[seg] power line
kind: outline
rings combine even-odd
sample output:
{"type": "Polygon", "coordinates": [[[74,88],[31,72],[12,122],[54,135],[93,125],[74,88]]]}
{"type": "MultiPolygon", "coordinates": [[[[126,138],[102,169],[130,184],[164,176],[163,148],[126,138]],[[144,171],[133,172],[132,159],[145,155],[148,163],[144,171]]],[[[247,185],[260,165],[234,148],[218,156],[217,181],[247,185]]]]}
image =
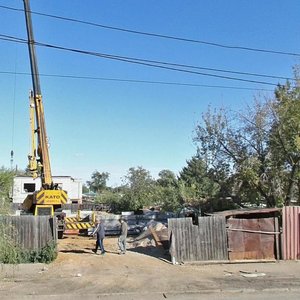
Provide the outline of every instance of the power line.
{"type": "MultiPolygon", "coordinates": [[[[157,33],[145,32],[117,27],[110,26],[92,22],[77,19],[55,15],[38,12],[31,11],[32,14],[63,20],[93,26],[111,30],[119,31],[124,32],[141,35],[161,38],[165,39],[174,40],[185,42],[202,44],[217,47],[229,49],[241,50],[248,51],[266,53],[274,54],[300,57],[300,53],[280,51],[274,50],[257,48],[241,46],[236,46],[218,43],[216,42],[208,42],[208,41],[192,39],[167,35],[159,34],[157,33]]],[[[0,5],[0,8],[16,11],[20,11],[24,12],[24,10],[16,8],[0,5]]]]}
{"type": "MultiPolygon", "coordinates": [[[[154,61],[142,59],[113,55],[83,50],[59,46],[37,42],[34,42],[36,45],[55,49],[77,53],[99,57],[114,60],[120,61],[152,67],[169,70],[187,73],[224,79],[244,82],[261,84],[275,86],[278,84],[276,84],[264,81],[253,80],[227,76],[207,73],[200,72],[172,67],[171,66],[176,64],[172,64],[164,62],[154,61]]],[[[28,43],[27,40],[11,36],[0,34],[0,39],[7,41],[22,43],[28,43]]],[[[179,65],[188,68],[190,67],[186,65],[179,65]]]]}
{"type": "MultiPolygon", "coordinates": [[[[64,75],[60,74],[42,74],[44,73],[38,75],[45,77],[54,77],[59,78],[76,79],[97,80],[106,81],[125,82],[132,83],[153,84],[168,85],[183,86],[194,87],[217,88],[230,89],[243,90],[247,90],[258,91],[256,90],[265,91],[269,91],[273,92],[273,90],[269,89],[257,89],[246,87],[240,87],[220,85],[213,85],[199,84],[185,83],[175,82],[155,81],[141,80],[133,79],[111,78],[100,77],[88,76],[64,75]]],[[[0,71],[0,74],[9,74],[26,75],[31,76],[31,73],[25,72],[0,71]]]]}

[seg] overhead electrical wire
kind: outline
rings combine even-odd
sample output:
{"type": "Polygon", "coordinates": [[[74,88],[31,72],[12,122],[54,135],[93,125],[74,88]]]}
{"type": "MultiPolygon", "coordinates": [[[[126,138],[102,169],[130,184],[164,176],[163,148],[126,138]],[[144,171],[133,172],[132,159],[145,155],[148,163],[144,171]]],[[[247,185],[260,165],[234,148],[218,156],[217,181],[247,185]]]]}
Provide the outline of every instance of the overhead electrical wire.
{"type": "MultiPolygon", "coordinates": [[[[181,86],[198,87],[213,88],[234,89],[238,90],[267,91],[273,92],[273,90],[269,89],[260,88],[258,89],[247,87],[240,87],[220,85],[193,84],[193,83],[172,82],[160,81],[154,81],[144,80],[130,79],[114,78],[110,78],[90,76],[65,75],[59,74],[46,74],[40,73],[39,75],[42,77],[52,77],[72,79],[82,79],[91,80],[112,81],[121,82],[136,83],[149,84],[172,85],[181,86]]],[[[31,73],[25,72],[0,71],[0,74],[9,74],[26,75],[31,76],[31,73]]]]}
{"type": "MultiPolygon", "coordinates": [[[[53,18],[61,20],[69,21],[102,28],[118,31],[141,35],[154,37],[180,41],[185,42],[202,44],[217,47],[229,49],[248,51],[265,53],[283,55],[300,57],[300,53],[280,51],[278,50],[264,49],[251,47],[230,45],[214,42],[208,42],[208,41],[192,39],[167,35],[159,34],[157,33],[145,32],[123,28],[110,26],[97,23],[72,18],[49,14],[39,12],[31,11],[32,14],[53,18]]],[[[0,8],[10,10],[16,11],[20,11],[24,12],[24,9],[15,8],[7,6],[1,5],[0,4],[0,8]]]]}
{"type": "MultiPolygon", "coordinates": [[[[88,55],[109,59],[147,66],[175,71],[193,74],[218,78],[239,81],[253,83],[275,86],[278,85],[273,83],[264,81],[253,80],[227,76],[207,73],[184,69],[176,68],[172,66],[180,66],[186,68],[191,68],[191,66],[185,65],[181,65],[163,62],[135,58],[113,55],[102,53],[89,51],[78,49],[70,48],[54,45],[42,43],[35,41],[34,44],[40,46],[66,51],[88,55]]],[[[13,42],[24,43],[28,44],[28,40],[12,36],[0,34],[0,40],[3,40],[13,42]]],[[[250,73],[246,75],[248,75],[255,76],[250,73]]],[[[267,76],[266,74],[262,76],[267,76]]]]}

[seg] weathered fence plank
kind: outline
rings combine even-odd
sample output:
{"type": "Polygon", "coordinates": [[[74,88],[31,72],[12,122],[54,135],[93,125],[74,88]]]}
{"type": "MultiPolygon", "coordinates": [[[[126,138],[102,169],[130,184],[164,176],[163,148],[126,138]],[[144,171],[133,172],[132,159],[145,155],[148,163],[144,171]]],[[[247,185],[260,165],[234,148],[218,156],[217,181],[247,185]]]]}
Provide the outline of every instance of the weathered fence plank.
{"type": "Polygon", "coordinates": [[[50,242],[54,241],[55,242],[57,241],[56,224],[56,219],[48,216],[0,216],[0,223],[4,225],[7,233],[15,242],[19,246],[23,249],[30,250],[40,250],[50,242]]]}
{"type": "Polygon", "coordinates": [[[224,260],[228,260],[226,229],[225,217],[221,216],[211,216],[207,217],[198,217],[198,225],[193,225],[191,218],[168,219],[169,236],[171,237],[171,255],[177,262],[192,261],[224,260]]]}

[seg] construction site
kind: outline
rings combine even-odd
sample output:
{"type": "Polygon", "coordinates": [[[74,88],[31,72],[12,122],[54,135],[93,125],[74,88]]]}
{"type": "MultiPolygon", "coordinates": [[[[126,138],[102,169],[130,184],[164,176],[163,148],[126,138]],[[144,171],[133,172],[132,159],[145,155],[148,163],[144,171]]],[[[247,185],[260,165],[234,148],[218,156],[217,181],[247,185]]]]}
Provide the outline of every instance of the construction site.
{"type": "MultiPolygon", "coordinates": [[[[290,185],[271,178],[277,172],[266,172],[272,167],[252,166],[258,159],[248,160],[243,147],[242,158],[232,160],[222,166],[220,179],[211,169],[218,148],[214,142],[208,147],[208,137],[201,136],[198,141],[205,143],[203,149],[213,152],[199,157],[201,151],[197,147],[197,155],[192,157],[177,177],[172,172],[165,169],[158,173],[158,180],[152,180],[142,167],[130,168],[126,178],[136,171],[132,186],[122,184],[114,188],[105,186],[109,173],[98,173],[105,179],[91,192],[92,184],[67,174],[54,177],[45,111],[36,52],[36,45],[64,51],[68,48],[35,42],[32,15],[42,16],[46,14],[31,11],[29,0],[23,0],[24,9],[2,8],[24,13],[26,26],[27,40],[4,36],[9,41],[27,44],[29,57],[31,85],[29,96],[30,152],[28,156],[28,164],[23,173],[13,167],[14,151],[11,149],[11,168],[7,173],[12,176],[11,185],[4,193],[4,184],[0,181],[0,299],[121,299],[240,299],[298,299],[300,291],[300,203],[294,183],[300,181],[295,177],[288,178],[288,171],[292,170],[292,176],[297,173],[300,159],[294,157],[299,151],[299,133],[293,141],[297,150],[291,149],[293,166],[288,166],[281,177],[290,179],[290,185]],[[242,180],[228,169],[239,162],[245,168],[241,174],[246,176],[242,180]],[[142,176],[151,188],[142,193],[136,192],[136,184],[142,176]],[[278,186],[290,189],[283,198],[278,186]],[[154,200],[152,205],[145,205],[144,197],[154,200]],[[232,180],[236,180],[230,192],[227,186],[232,180]],[[252,174],[254,169],[265,173],[258,176],[252,174]],[[273,198],[272,190],[279,193],[278,199],[273,198]],[[196,176],[190,174],[190,169],[199,171],[196,176]],[[135,193],[137,197],[132,199],[128,196],[135,193]]],[[[119,60],[147,65],[154,64],[156,68],[188,68],[188,65],[158,63],[157,61],[137,60],[116,56],[119,60]]],[[[113,30],[175,40],[196,41],[105,26],[113,30]]],[[[222,165],[226,148],[234,145],[234,149],[239,148],[239,143],[233,143],[230,137],[234,135],[228,130],[229,144],[225,145],[216,168],[222,165]]],[[[94,23],[47,15],[51,18],[94,26],[94,23]]],[[[82,54],[112,58],[112,56],[80,50],[67,49],[82,54]]],[[[68,150],[68,138],[63,137],[60,147],[68,150]]],[[[70,125],[76,140],[77,120],[70,125]]],[[[264,161],[270,158],[263,150],[258,156],[264,161]]],[[[260,142],[258,148],[262,148],[274,141],[260,142]]],[[[77,160],[68,157],[69,162],[76,168],[77,160]]],[[[267,84],[263,82],[248,80],[249,83],[267,84]]],[[[85,148],[94,148],[93,142],[85,148]]],[[[116,135],[121,139],[121,129],[116,135]]],[[[195,66],[190,73],[197,73],[195,66]]],[[[78,160],[82,153],[75,153],[78,160]]],[[[242,139],[239,132],[234,136],[242,139]]],[[[230,150],[228,156],[232,159],[233,155],[230,150]]],[[[198,134],[205,131],[198,128],[198,134]]],[[[211,133],[212,139],[218,134],[211,133]]],[[[119,169],[114,165],[117,175],[119,169]]],[[[166,109],[171,111],[172,104],[166,109]]],[[[227,123],[222,121],[220,127],[227,123]]]]}

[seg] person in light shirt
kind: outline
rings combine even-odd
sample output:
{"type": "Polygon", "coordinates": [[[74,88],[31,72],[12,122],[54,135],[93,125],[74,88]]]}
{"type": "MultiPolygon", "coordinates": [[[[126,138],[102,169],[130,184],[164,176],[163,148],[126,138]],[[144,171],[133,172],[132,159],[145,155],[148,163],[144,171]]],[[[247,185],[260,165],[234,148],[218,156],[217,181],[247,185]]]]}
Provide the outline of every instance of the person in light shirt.
{"type": "Polygon", "coordinates": [[[119,255],[120,254],[125,254],[126,252],[126,241],[128,230],[128,226],[124,219],[122,217],[120,220],[121,225],[120,230],[120,235],[118,241],[118,243],[120,251],[119,255]]]}

